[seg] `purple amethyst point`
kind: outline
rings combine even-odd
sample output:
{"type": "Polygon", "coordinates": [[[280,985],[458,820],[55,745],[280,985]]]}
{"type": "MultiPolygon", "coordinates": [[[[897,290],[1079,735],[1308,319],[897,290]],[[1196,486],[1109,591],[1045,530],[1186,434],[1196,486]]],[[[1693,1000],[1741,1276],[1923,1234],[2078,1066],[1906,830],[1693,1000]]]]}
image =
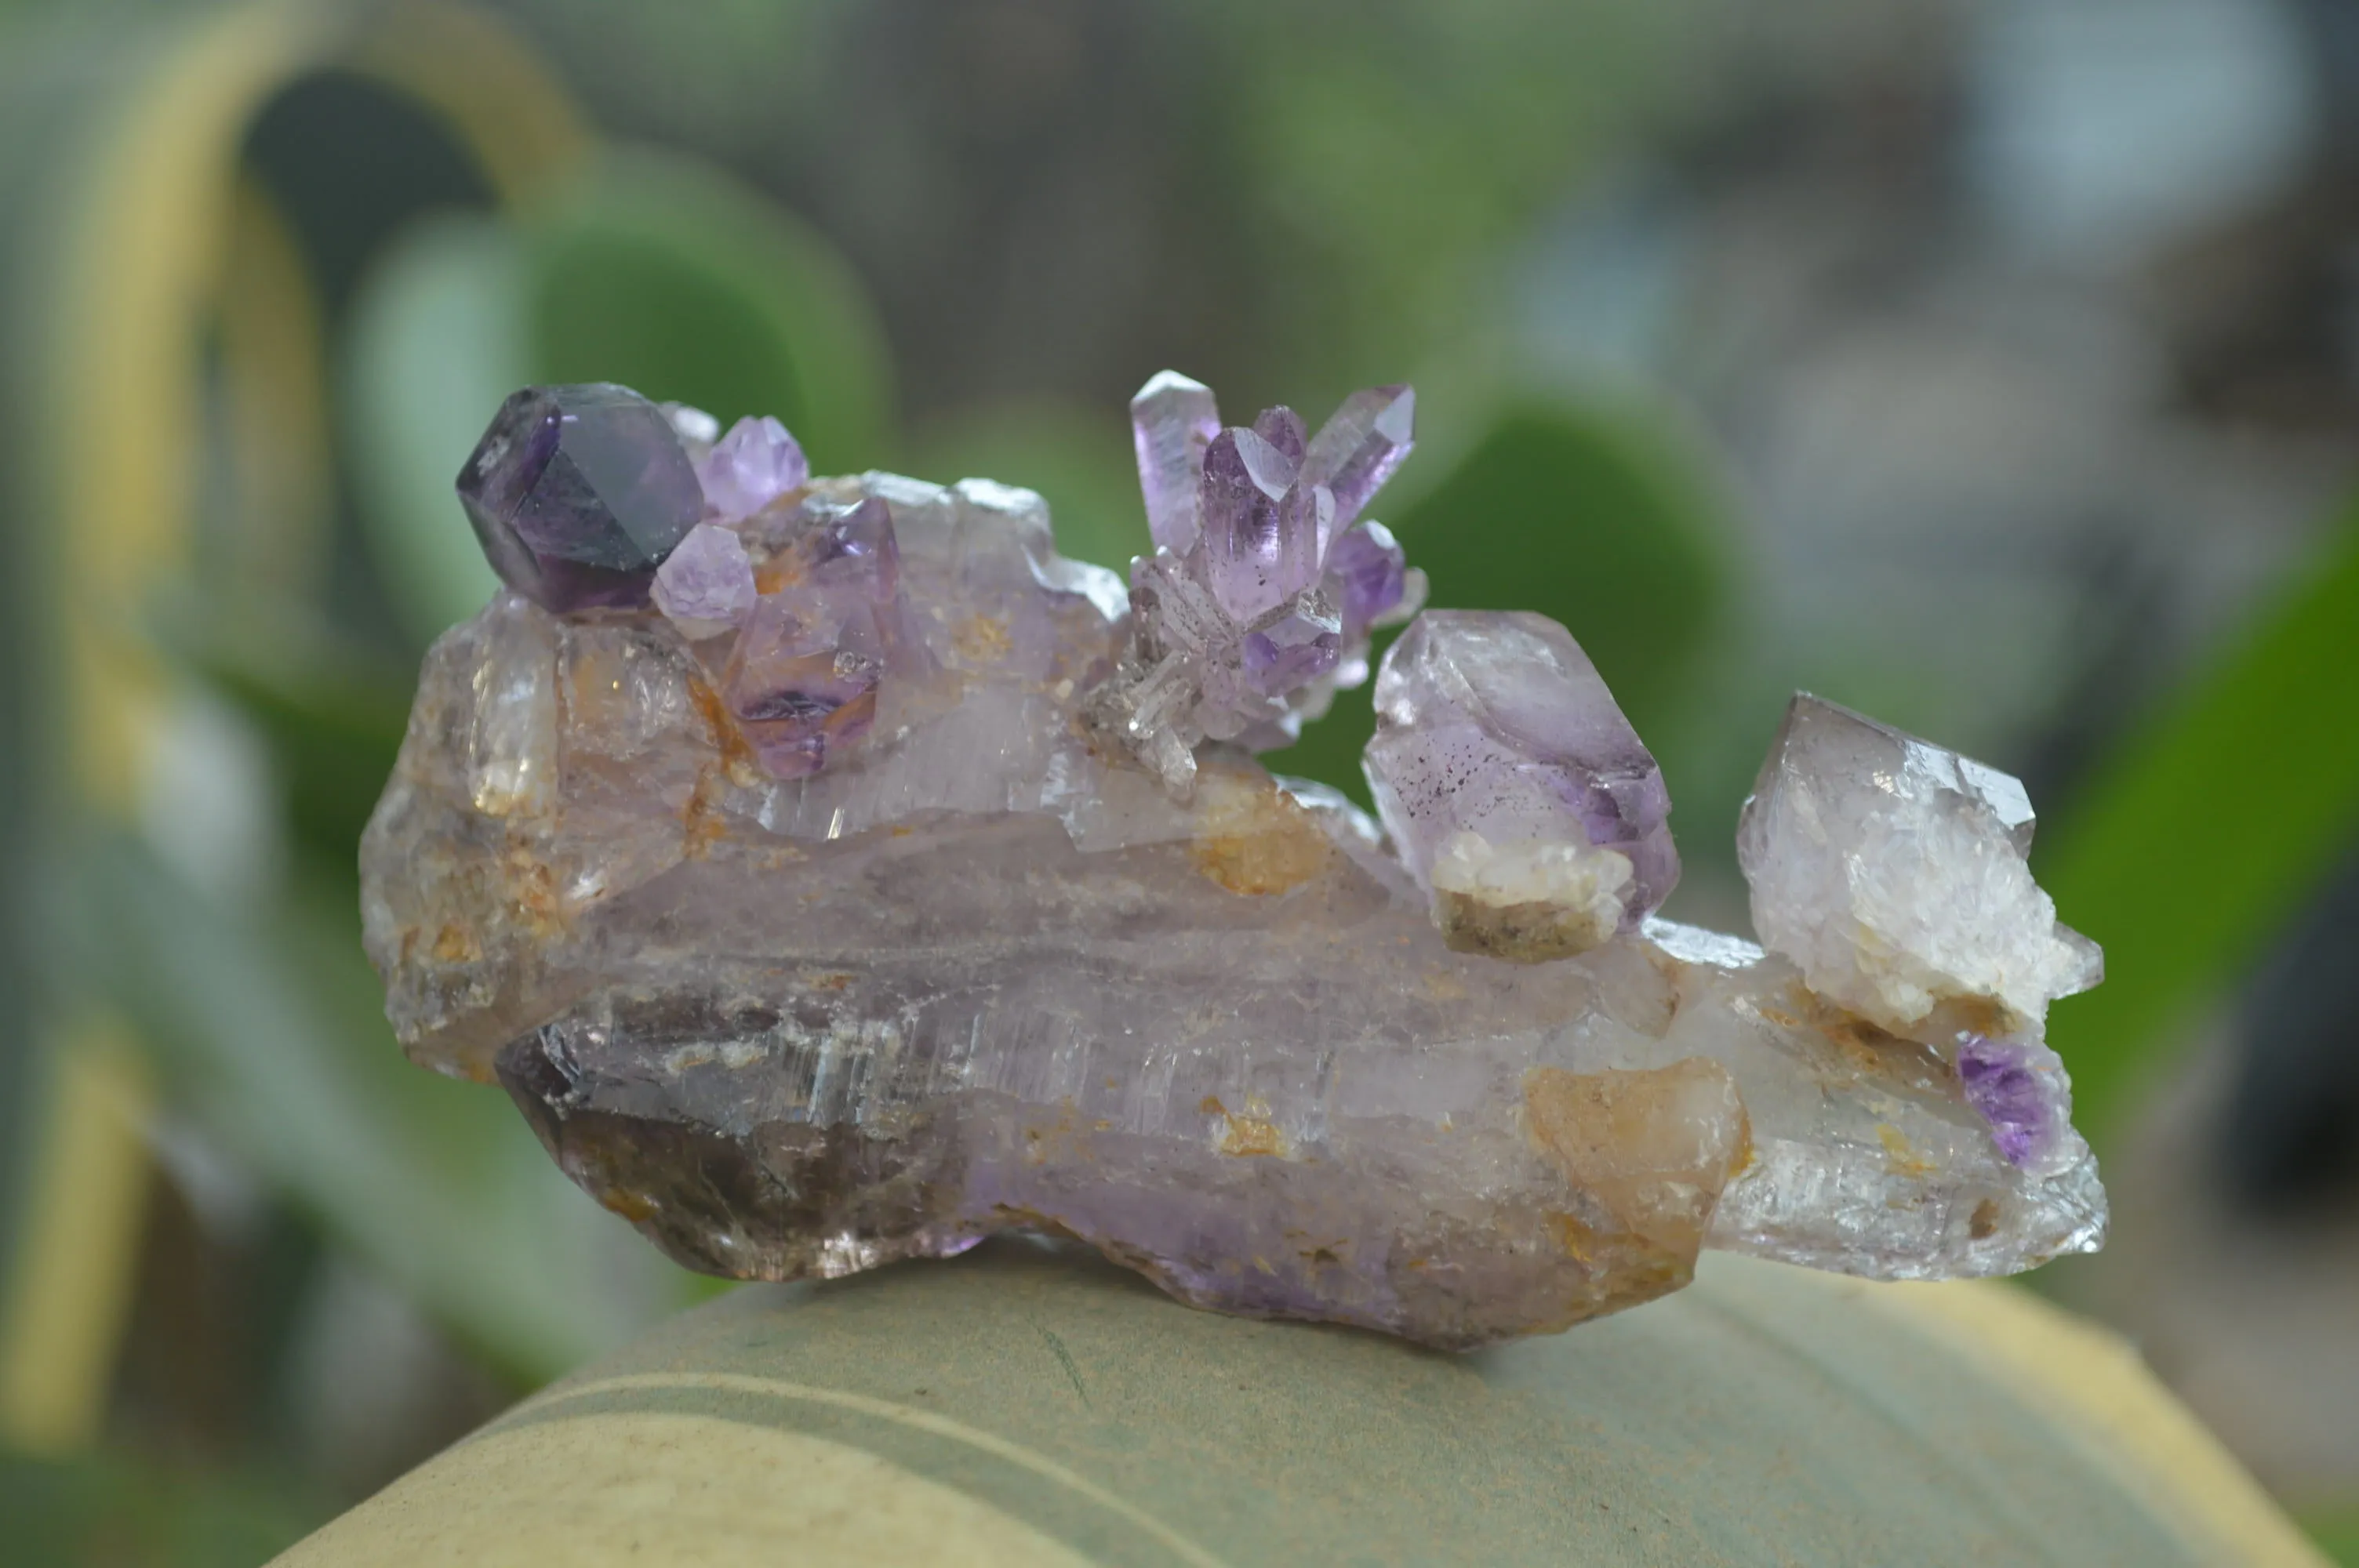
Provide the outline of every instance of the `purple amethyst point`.
{"type": "Polygon", "coordinates": [[[1243,666],[1249,682],[1265,696],[1279,697],[1330,673],[1340,663],[1343,626],[1339,611],[1316,590],[1300,595],[1244,636],[1241,652],[1243,666]]]}
{"type": "Polygon", "coordinates": [[[1400,384],[1364,389],[1346,399],[1310,442],[1302,462],[1303,482],[1326,484],[1335,494],[1334,528],[1347,530],[1406,459],[1414,446],[1415,393],[1410,386],[1400,384]]]}
{"type": "Polygon", "coordinates": [[[506,400],[458,477],[458,495],[491,565],[508,586],[558,613],[595,607],[634,607],[646,604],[656,568],[697,522],[703,507],[697,479],[671,420],[657,406],[627,388],[607,384],[527,387],[506,400]]]}
{"type": "Polygon", "coordinates": [[[712,447],[697,469],[705,504],[711,514],[724,520],[738,520],[753,515],[810,481],[809,465],[802,449],[779,421],[770,416],[740,418],[712,447]]]}
{"type": "Polygon", "coordinates": [[[1313,582],[1317,572],[1315,522],[1287,504],[1297,470],[1294,460],[1252,428],[1223,429],[1207,449],[1200,492],[1199,514],[1203,577],[1224,611],[1237,622],[1249,624],[1313,582]]]}
{"type": "Polygon", "coordinates": [[[883,499],[870,495],[845,511],[824,517],[796,543],[796,550],[806,558],[811,581],[826,589],[852,588],[877,604],[890,600],[898,590],[899,556],[889,506],[883,499]]]}
{"type": "Polygon", "coordinates": [[[1327,555],[1324,566],[1326,587],[1339,607],[1344,636],[1358,638],[1397,611],[1407,597],[1408,575],[1405,552],[1386,527],[1369,520],[1354,525],[1336,537],[1327,555]]]}
{"type": "Polygon", "coordinates": [[[1131,409],[1136,453],[1151,537],[1155,543],[1183,556],[1195,546],[1199,535],[1197,503],[1205,451],[1221,428],[1216,402],[1209,387],[1168,369],[1149,379],[1132,400],[1131,409]]]}
{"type": "Polygon", "coordinates": [[[1298,472],[1304,459],[1308,437],[1307,427],[1300,416],[1289,407],[1278,406],[1263,410],[1256,417],[1252,427],[1255,433],[1283,457],[1298,472]]]}
{"type": "Polygon", "coordinates": [[[766,596],[756,603],[734,647],[720,685],[723,703],[766,772],[786,781],[812,775],[864,737],[874,724],[883,663],[872,650],[880,641],[868,606],[840,621],[819,605],[817,615],[782,595],[766,596]]]}
{"type": "Polygon", "coordinates": [[[743,622],[758,597],[754,571],[743,541],[734,530],[709,522],[694,527],[657,570],[651,596],[657,607],[692,641],[716,636],[743,622]]]}

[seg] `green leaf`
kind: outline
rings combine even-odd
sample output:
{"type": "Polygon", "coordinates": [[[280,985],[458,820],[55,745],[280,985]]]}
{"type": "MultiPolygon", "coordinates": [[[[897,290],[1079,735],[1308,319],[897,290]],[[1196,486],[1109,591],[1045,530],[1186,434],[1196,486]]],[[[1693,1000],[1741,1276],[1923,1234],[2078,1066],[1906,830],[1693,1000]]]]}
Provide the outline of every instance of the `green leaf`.
{"type": "Polygon", "coordinates": [[[272,752],[291,841],[318,868],[332,868],[340,880],[353,874],[354,846],[385,786],[407,728],[415,675],[330,629],[304,606],[277,602],[227,601],[191,592],[165,600],[150,622],[160,643],[255,723],[272,752]]]}
{"type": "Polygon", "coordinates": [[[795,433],[819,472],[857,471],[889,459],[889,360],[882,330],[857,276],[832,245],[794,216],[707,166],[641,152],[611,157],[528,232],[532,361],[541,381],[619,381],[656,398],[693,403],[727,423],[746,415],[776,415],[795,433]]]}
{"type": "Polygon", "coordinates": [[[526,279],[518,242],[497,222],[471,216],[428,223],[394,248],[370,274],[357,295],[342,366],[343,445],[351,459],[354,493],[371,555],[405,627],[420,644],[478,611],[498,586],[452,494],[454,479],[502,399],[532,378],[525,336],[526,279]]]}
{"type": "Polygon", "coordinates": [[[424,1073],[406,1061],[381,1016],[381,987],[359,955],[353,913],[340,897],[300,887],[274,912],[254,913],[206,901],[130,838],[97,838],[79,845],[49,907],[66,913],[67,961],[88,993],[112,1000],[157,1048],[181,1097],[229,1146],[466,1343],[521,1381],[545,1381],[693,1296],[686,1276],[566,1183],[499,1090],[424,1073]]]}
{"type": "Polygon", "coordinates": [[[2093,993],[2062,1002],[2050,1016],[2050,1038],[2072,1067],[2080,1123],[2102,1152],[2133,1093],[2191,1011],[2243,969],[2323,881],[2359,829],[2359,524],[2344,529],[2317,564],[2222,662],[2148,719],[2077,800],[2043,845],[2039,871],[2064,919],[2105,946],[2107,980],[2093,993]]]}
{"type": "MultiPolygon", "coordinates": [[[[1723,623],[1732,568],[1721,524],[1691,477],[1693,470],[1660,435],[1635,419],[1595,409],[1535,404],[1506,411],[1448,476],[1390,524],[1431,581],[1431,605],[1452,608],[1537,611],[1566,624],[1593,660],[1634,725],[1660,753],[1684,723],[1706,651],[1723,623]]],[[[1270,758],[1279,771],[1323,780],[1365,799],[1358,758],[1375,726],[1369,688],[1340,697],[1332,713],[1307,728],[1302,743],[1270,758]]]]}
{"type": "Polygon", "coordinates": [[[2351,1568],[2359,1568],[2359,1508],[2346,1508],[2323,1513],[2307,1513],[2299,1517],[2299,1521],[2314,1541],[2332,1562],[2351,1568]]]}

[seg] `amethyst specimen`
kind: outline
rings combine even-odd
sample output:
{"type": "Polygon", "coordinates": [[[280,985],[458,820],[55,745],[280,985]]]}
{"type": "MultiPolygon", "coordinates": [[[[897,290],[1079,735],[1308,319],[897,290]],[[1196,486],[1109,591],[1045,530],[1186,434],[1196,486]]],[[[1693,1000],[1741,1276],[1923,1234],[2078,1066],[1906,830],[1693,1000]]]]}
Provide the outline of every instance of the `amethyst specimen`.
{"type": "MultiPolygon", "coordinates": [[[[1223,431],[1204,388],[1165,375],[1141,394],[1137,431],[1157,553],[1120,579],[1058,555],[1039,497],[982,480],[946,489],[886,473],[821,479],[717,507],[658,586],[665,610],[561,615],[507,592],[429,653],[404,751],[363,844],[364,934],[403,1045],[422,1064],[504,1085],[566,1173],[685,1264],[738,1277],[833,1276],[1033,1225],[1086,1238],[1188,1301],[1229,1312],[1351,1322],[1452,1347],[1556,1328],[1678,1289],[1706,1246],[1889,1279],[2012,1272],[2102,1238],[2105,1198],[2037,1014],[2061,972],[2019,987],[2012,956],[2053,959],[2060,932],[2022,862],[2030,815],[2014,781],[1825,705],[1798,705],[1745,818],[1745,862],[1772,951],[1649,915],[1677,872],[1659,775],[1567,632],[1536,616],[1432,614],[1410,626],[1378,681],[1385,727],[1367,758],[1390,835],[1325,787],[1277,781],[1216,732],[1253,742],[1364,670],[1365,625],[1419,596],[1393,543],[1355,514],[1407,444],[1407,395],[1362,394],[1313,438],[1284,409],[1223,431]],[[2007,1026],[1960,1034],[1966,1013],[2007,1026]]],[[[670,422],[699,449],[711,426],[676,409],[670,422]]]]}
{"type": "Polygon", "coordinates": [[[1120,672],[1094,697],[1092,720],[1140,758],[1178,795],[1192,787],[1194,746],[1205,739],[1236,741],[1256,750],[1285,745],[1342,690],[1365,680],[1368,632],[1413,614],[1424,597],[1423,575],[1409,570],[1391,534],[1358,515],[1412,448],[1415,395],[1404,385],[1356,392],[1313,437],[1291,408],[1265,409],[1251,427],[1223,428],[1211,390],[1167,370],[1150,380],[1132,402],[1136,449],[1155,553],[1132,563],[1133,638],[1120,672]]]}
{"type": "Polygon", "coordinates": [[[1527,962],[1566,957],[1634,929],[1667,898],[1679,876],[1679,859],[1667,821],[1671,805],[1659,771],[1584,654],[1564,628],[1535,613],[1435,611],[1421,616],[1387,653],[1375,688],[1378,731],[1366,750],[1365,769],[1383,823],[1412,874],[1432,892],[1437,921],[1451,947],[1527,962]]]}
{"type": "Polygon", "coordinates": [[[553,611],[644,605],[657,568],[697,522],[704,507],[701,491],[673,423],[658,406],[631,390],[607,383],[526,388],[507,399],[459,475],[459,497],[492,566],[506,584],[553,611]]]}

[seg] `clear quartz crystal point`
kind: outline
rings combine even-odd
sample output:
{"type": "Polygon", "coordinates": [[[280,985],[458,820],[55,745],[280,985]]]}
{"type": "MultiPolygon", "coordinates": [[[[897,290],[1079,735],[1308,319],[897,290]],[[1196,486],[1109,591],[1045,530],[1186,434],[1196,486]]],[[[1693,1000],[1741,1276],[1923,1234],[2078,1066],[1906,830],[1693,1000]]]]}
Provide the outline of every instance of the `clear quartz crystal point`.
{"type": "Polygon", "coordinates": [[[456,481],[460,500],[492,567],[511,588],[553,611],[646,604],[657,567],[697,523],[702,505],[696,477],[671,416],[636,392],[608,384],[527,387],[506,399],[456,481]]]}
{"type": "MultiPolygon", "coordinates": [[[[506,591],[429,652],[402,752],[362,844],[364,935],[402,1046],[422,1065],[504,1087],[565,1173],[685,1265],[738,1278],[832,1277],[1035,1226],[1089,1240],[1186,1301],[1229,1313],[1347,1322],[1455,1348],[1555,1329],[1679,1289],[1706,1246],[1885,1279],[2009,1273],[2102,1240],[2106,1201],[2032,1003],[2093,977],[2093,957],[2015,883],[2031,816],[2013,782],[1826,705],[1797,706],[1747,816],[1745,854],[1770,950],[1648,914],[1676,874],[1659,775],[1569,634],[1538,616],[1425,614],[1386,658],[1370,765],[1384,827],[1325,787],[1272,779],[1246,752],[1365,662],[1364,625],[1415,611],[1423,585],[1374,524],[1337,524],[1310,578],[1245,625],[1214,592],[1199,537],[1136,562],[1131,580],[1056,554],[1047,507],[1029,491],[875,474],[808,480],[749,515],[682,541],[646,603],[567,605],[506,591]]],[[[1373,398],[1339,460],[1275,415],[1244,434],[1347,491],[1406,440],[1404,400],[1373,398]]],[[[1162,385],[1222,435],[1200,387],[1162,385]]]]}
{"type": "Polygon", "coordinates": [[[1659,770],[1587,657],[1562,626],[1532,612],[1426,611],[1386,653],[1376,684],[1377,732],[1366,750],[1365,769],[1379,814],[1410,872],[1431,892],[1436,920],[1451,947],[1531,962],[1583,951],[1639,925],[1676,885],[1680,862],[1668,823],[1670,803],[1659,770]]]}
{"type": "Polygon", "coordinates": [[[2103,977],[2096,946],[2058,922],[2052,900],[2033,881],[2027,860],[2035,819],[2021,784],[2012,777],[1811,695],[1797,694],[1742,814],[1738,843],[1756,932],[1766,947],[1795,962],[1814,991],[1892,1033],[1939,1042],[1967,1027],[1996,1033],[2039,1030],[2050,1000],[2093,987],[2103,977]]]}

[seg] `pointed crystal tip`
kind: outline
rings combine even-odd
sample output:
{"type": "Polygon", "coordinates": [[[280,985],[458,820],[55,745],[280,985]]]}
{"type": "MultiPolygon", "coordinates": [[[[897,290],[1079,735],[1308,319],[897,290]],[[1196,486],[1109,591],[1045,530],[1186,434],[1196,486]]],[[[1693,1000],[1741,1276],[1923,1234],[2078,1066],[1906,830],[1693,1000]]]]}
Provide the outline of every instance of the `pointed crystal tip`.
{"type": "Polygon", "coordinates": [[[2034,882],[2027,860],[2034,821],[2026,794],[2015,778],[1810,693],[1797,693],[1740,817],[1738,848],[1757,934],[1766,947],[1796,962],[1811,989],[1896,1034],[1946,1040],[1962,1027],[2037,1028],[2051,1000],[2093,987],[2103,971],[2094,946],[2058,923],[2053,901],[2034,882]]]}

